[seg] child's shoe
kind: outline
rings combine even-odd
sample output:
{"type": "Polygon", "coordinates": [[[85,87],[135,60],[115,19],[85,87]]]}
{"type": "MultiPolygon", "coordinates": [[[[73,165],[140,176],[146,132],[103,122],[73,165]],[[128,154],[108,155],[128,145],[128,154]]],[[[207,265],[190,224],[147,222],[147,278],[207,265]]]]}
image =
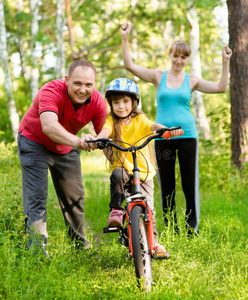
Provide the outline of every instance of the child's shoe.
{"type": "Polygon", "coordinates": [[[112,227],[114,226],[121,227],[123,222],[123,212],[122,210],[118,210],[113,208],[110,213],[110,215],[107,223],[108,227],[112,227]]]}
{"type": "Polygon", "coordinates": [[[166,259],[170,258],[170,253],[168,252],[166,252],[166,250],[164,246],[157,243],[155,243],[155,258],[162,259],[166,258],[166,259]]]}

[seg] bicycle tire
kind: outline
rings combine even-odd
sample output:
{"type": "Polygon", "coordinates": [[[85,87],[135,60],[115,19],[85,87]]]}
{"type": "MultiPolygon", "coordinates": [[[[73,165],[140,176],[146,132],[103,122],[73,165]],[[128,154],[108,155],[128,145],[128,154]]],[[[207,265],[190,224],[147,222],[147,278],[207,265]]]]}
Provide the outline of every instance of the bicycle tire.
{"type": "Polygon", "coordinates": [[[131,233],[133,253],[136,275],[139,286],[145,288],[149,292],[151,288],[152,282],[152,274],[151,255],[149,247],[147,229],[147,225],[145,224],[143,211],[141,207],[137,205],[132,209],[131,218],[131,233]]]}

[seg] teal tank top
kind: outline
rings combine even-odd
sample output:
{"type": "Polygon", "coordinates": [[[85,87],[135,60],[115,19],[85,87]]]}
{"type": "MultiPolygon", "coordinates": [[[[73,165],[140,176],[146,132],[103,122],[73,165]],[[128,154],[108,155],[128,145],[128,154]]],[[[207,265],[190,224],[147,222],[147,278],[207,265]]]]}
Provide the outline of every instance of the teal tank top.
{"type": "Polygon", "coordinates": [[[191,96],[190,81],[189,74],[185,72],[185,76],[183,84],[180,88],[172,89],[167,87],[166,83],[166,79],[168,71],[165,71],[162,76],[160,84],[156,94],[157,105],[156,122],[168,127],[176,127],[180,125],[184,132],[184,135],[171,139],[188,138],[198,138],[197,130],[195,120],[190,108],[191,96]]]}

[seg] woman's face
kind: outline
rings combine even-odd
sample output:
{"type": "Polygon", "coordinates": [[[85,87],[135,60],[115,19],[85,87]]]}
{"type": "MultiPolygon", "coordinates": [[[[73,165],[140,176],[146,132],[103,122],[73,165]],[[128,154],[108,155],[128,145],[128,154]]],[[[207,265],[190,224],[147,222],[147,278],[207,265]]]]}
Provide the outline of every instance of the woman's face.
{"type": "Polygon", "coordinates": [[[189,56],[185,56],[185,54],[181,52],[175,51],[177,50],[172,50],[169,54],[169,56],[171,60],[172,69],[177,70],[175,71],[180,71],[185,67],[189,60],[189,56]]]}

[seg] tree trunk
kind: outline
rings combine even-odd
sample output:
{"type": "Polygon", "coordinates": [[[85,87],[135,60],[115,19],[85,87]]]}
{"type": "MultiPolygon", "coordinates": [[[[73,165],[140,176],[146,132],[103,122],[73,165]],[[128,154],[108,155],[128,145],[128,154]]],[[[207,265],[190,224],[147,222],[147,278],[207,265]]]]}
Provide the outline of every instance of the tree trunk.
{"type": "Polygon", "coordinates": [[[247,29],[248,27],[248,5],[247,0],[227,0],[229,16],[229,34],[230,38],[229,43],[233,53],[230,63],[230,72],[231,76],[230,81],[231,115],[232,153],[232,164],[240,168],[245,161],[248,161],[248,56],[248,33],[247,29]]]}
{"type": "Polygon", "coordinates": [[[73,35],[72,28],[72,20],[71,9],[70,0],[66,0],[66,11],[67,19],[67,23],[69,38],[69,44],[71,49],[71,53],[73,53],[70,55],[74,56],[75,54],[74,47],[73,49],[74,45],[73,35]]]}
{"type": "Polygon", "coordinates": [[[65,20],[65,1],[63,0],[57,0],[57,17],[56,21],[57,25],[57,70],[56,74],[58,79],[62,79],[65,75],[65,62],[64,43],[64,29],[63,31],[65,20]]]}
{"type": "MultiPolygon", "coordinates": [[[[29,86],[27,85],[28,79],[28,78],[26,70],[26,57],[24,47],[24,42],[21,33],[21,29],[23,25],[24,27],[24,22],[18,22],[18,17],[17,19],[17,28],[18,44],[18,48],[20,56],[21,64],[21,73],[24,80],[25,88],[25,90],[26,96],[29,92],[29,86]]],[[[22,13],[23,9],[23,0],[16,0],[16,4],[17,16],[19,15],[18,14],[22,13]]]]}
{"type": "Polygon", "coordinates": [[[39,27],[38,22],[38,0],[32,0],[30,1],[31,19],[31,43],[30,47],[31,51],[31,69],[32,67],[31,74],[31,89],[32,101],[37,94],[39,89],[38,86],[39,75],[37,59],[36,50],[36,46],[38,30],[39,27]]]}
{"type": "Polygon", "coordinates": [[[12,83],[10,74],[8,66],[8,60],[7,43],[6,26],[5,28],[4,9],[3,2],[4,1],[0,0],[0,49],[1,61],[5,79],[4,87],[5,86],[6,99],[8,107],[9,115],[11,123],[12,131],[15,140],[17,140],[17,136],[19,127],[19,116],[18,116],[15,103],[12,88],[12,83]]]}
{"type": "MultiPolygon", "coordinates": [[[[195,8],[191,8],[187,13],[187,17],[191,25],[190,41],[191,51],[191,74],[196,76],[201,77],[201,67],[200,54],[199,50],[200,46],[199,29],[198,16],[195,8]]],[[[200,138],[201,137],[204,139],[210,139],[210,128],[205,112],[205,108],[203,102],[202,94],[198,91],[194,91],[192,95],[192,102],[197,126],[198,128],[200,138]]]]}
{"type": "MultiPolygon", "coordinates": [[[[132,37],[131,46],[133,57],[134,64],[138,57],[137,34],[137,32],[134,26],[132,29],[132,37]]],[[[132,24],[135,24],[135,19],[134,12],[137,2],[137,0],[133,0],[132,2],[131,0],[131,16],[132,24]]],[[[143,110],[142,109],[142,99],[140,99],[139,104],[139,109],[143,110]]],[[[134,80],[137,81],[139,81],[139,78],[136,76],[134,76],[134,80]]]]}

